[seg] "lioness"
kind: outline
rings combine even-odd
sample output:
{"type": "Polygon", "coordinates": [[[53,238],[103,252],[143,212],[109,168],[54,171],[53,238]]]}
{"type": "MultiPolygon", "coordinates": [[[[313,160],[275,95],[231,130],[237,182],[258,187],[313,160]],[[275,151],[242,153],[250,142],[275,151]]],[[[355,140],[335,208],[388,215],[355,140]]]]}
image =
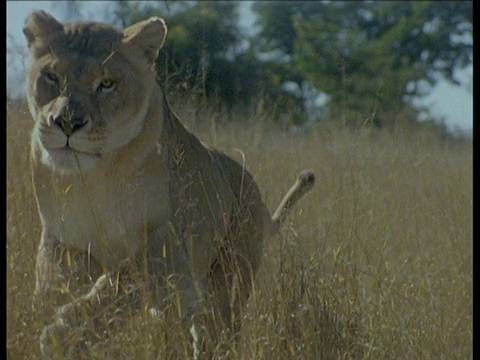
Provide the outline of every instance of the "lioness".
{"type": "MultiPolygon", "coordinates": [[[[313,187],[314,175],[308,171],[303,171],[272,217],[261,199],[259,191],[250,173],[241,165],[220,152],[203,146],[195,136],[188,132],[170,108],[155,77],[154,62],[165,40],[167,29],[163,19],[153,17],[119,31],[108,25],[90,22],[64,24],[41,10],[28,16],[24,29],[31,57],[27,78],[28,105],[35,122],[31,140],[32,176],[35,195],[43,228],[37,257],[35,298],[37,305],[47,300],[59,305],[52,323],[45,328],[41,337],[41,349],[47,356],[60,341],[51,339],[56,330],[75,327],[75,311],[81,303],[87,311],[98,311],[99,299],[114,288],[118,296],[118,281],[112,281],[112,275],[128,265],[130,270],[136,269],[139,283],[149,284],[153,294],[147,303],[153,313],[160,312],[171,287],[179,295],[181,316],[191,321],[207,302],[212,304],[214,321],[236,331],[242,306],[248,298],[252,281],[260,261],[263,240],[277,231],[291,206],[313,187]]],[[[193,327],[192,336],[198,337],[193,327]]]]}

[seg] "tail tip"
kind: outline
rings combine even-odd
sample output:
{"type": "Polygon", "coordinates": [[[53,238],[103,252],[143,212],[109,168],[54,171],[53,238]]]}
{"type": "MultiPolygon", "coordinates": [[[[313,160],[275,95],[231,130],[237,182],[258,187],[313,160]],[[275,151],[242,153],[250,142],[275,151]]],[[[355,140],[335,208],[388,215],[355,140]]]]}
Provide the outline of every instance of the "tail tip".
{"type": "Polygon", "coordinates": [[[308,170],[303,170],[298,176],[298,180],[300,183],[302,188],[307,189],[309,189],[308,190],[312,188],[315,182],[315,176],[312,171],[308,170]]]}

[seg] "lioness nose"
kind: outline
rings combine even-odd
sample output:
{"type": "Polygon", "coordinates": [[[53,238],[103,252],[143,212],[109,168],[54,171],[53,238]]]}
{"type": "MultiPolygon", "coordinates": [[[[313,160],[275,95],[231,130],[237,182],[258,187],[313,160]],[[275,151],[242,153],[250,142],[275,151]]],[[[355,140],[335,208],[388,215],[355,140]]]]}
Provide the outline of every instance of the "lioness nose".
{"type": "Polygon", "coordinates": [[[56,116],[58,117],[54,117],[52,122],[56,125],[68,136],[72,135],[75,132],[84,126],[87,122],[85,118],[81,117],[75,117],[69,120],[65,119],[65,117],[61,116],[56,116]]]}

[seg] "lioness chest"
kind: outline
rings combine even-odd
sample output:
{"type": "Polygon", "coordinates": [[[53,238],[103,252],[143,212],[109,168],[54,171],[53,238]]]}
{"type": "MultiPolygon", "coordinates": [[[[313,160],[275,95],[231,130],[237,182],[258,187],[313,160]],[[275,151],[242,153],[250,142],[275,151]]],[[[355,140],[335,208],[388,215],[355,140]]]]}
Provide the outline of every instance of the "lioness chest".
{"type": "Polygon", "coordinates": [[[170,204],[168,192],[168,176],[155,176],[146,170],[140,170],[134,174],[121,178],[111,178],[100,176],[77,177],[52,179],[50,184],[42,183],[36,186],[37,196],[42,219],[45,231],[61,244],[90,252],[102,265],[109,267],[116,267],[120,261],[135,254],[143,243],[155,233],[156,241],[161,241],[162,236],[158,236],[163,230],[158,228],[159,224],[165,224],[169,222],[170,214],[170,204]]]}

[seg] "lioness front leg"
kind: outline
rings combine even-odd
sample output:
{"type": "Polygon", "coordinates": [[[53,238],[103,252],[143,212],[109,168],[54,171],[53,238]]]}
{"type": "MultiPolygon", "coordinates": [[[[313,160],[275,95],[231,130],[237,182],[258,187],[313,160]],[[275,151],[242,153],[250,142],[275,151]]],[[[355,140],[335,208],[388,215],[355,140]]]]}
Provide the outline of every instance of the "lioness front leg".
{"type": "Polygon", "coordinates": [[[34,295],[34,308],[41,321],[48,323],[42,330],[40,342],[42,353],[50,358],[60,352],[64,355],[65,351],[60,349],[69,338],[79,338],[82,332],[80,311],[87,309],[89,313],[97,312],[100,305],[96,298],[107,298],[107,294],[101,293],[112,293],[107,274],[101,275],[101,270],[95,260],[89,258],[89,253],[61,245],[55,238],[44,231],[40,243],[37,255],[36,272],[36,285],[34,295]]]}
{"type": "Polygon", "coordinates": [[[102,274],[90,288],[88,292],[55,309],[55,313],[53,317],[53,321],[43,329],[40,340],[42,353],[50,358],[55,354],[63,356],[71,356],[84,354],[87,349],[83,349],[85,341],[93,340],[83,335],[87,328],[98,331],[96,320],[103,311],[112,310],[116,309],[111,305],[119,305],[118,300],[124,300],[139,289],[139,285],[126,282],[119,285],[116,279],[118,279],[117,272],[107,272],[102,274]]]}
{"type": "Polygon", "coordinates": [[[82,328],[76,324],[77,312],[80,308],[98,308],[98,302],[97,297],[100,297],[100,293],[106,290],[109,284],[108,274],[102,274],[88,293],[73,301],[56,309],[53,322],[45,327],[42,331],[40,339],[40,345],[43,354],[51,358],[56,352],[61,351],[63,355],[73,355],[74,349],[76,344],[73,342],[68,346],[64,346],[65,338],[73,338],[76,330],[82,331],[82,328]]]}
{"type": "Polygon", "coordinates": [[[54,306],[61,302],[61,297],[65,298],[65,291],[61,290],[67,288],[67,277],[62,273],[61,266],[58,262],[56,254],[59,255],[56,251],[58,249],[59,243],[55,238],[43,232],[39,246],[36,259],[36,281],[35,286],[33,307],[36,309],[41,308],[44,313],[45,311],[45,300],[48,299],[48,303],[54,305],[54,306]]]}
{"type": "Polygon", "coordinates": [[[198,358],[202,341],[200,331],[205,313],[205,306],[206,288],[203,277],[197,274],[192,264],[187,247],[173,235],[157,230],[149,244],[146,258],[148,259],[149,277],[154,286],[152,290],[153,300],[150,314],[154,317],[161,315],[173,315],[174,322],[180,318],[185,334],[191,334],[189,341],[192,347],[194,360],[198,358]],[[160,239],[168,239],[163,241],[160,239]]]}

